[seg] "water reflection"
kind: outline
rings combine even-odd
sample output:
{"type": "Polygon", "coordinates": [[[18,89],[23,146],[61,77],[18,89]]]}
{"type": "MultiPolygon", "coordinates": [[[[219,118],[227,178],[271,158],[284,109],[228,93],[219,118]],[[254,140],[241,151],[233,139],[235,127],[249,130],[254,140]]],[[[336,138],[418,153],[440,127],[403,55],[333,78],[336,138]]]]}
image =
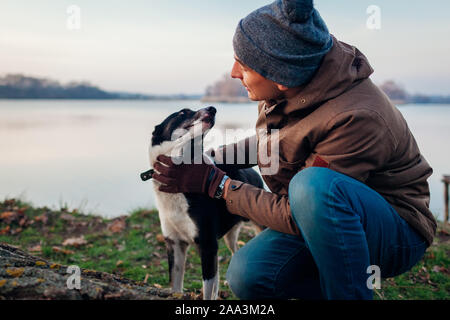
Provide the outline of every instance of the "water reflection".
{"type": "MultiPolygon", "coordinates": [[[[108,216],[124,214],[138,207],[154,207],[151,182],[144,183],[139,180],[139,173],[149,168],[147,150],[153,128],[169,114],[183,108],[197,109],[206,105],[198,101],[56,101],[0,100],[0,198],[20,196],[36,205],[58,207],[62,205],[108,216]]],[[[443,174],[450,173],[448,142],[450,138],[450,106],[401,106],[400,110],[405,117],[423,153],[434,169],[434,174],[429,180],[432,194],[431,203],[432,211],[442,217],[443,205],[443,187],[440,181],[443,174]]],[[[253,129],[257,114],[256,104],[214,104],[218,110],[216,128],[253,129]]]]}

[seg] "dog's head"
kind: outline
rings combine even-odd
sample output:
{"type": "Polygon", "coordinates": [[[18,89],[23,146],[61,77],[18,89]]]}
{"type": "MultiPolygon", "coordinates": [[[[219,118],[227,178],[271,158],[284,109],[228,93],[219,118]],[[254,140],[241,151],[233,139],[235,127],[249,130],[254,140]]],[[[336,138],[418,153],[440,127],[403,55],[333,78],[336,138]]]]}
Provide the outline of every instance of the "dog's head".
{"type": "Polygon", "coordinates": [[[216,109],[212,106],[195,111],[188,109],[183,109],[170,115],[160,124],[156,126],[152,134],[152,146],[159,145],[166,141],[174,141],[186,137],[193,139],[201,135],[203,135],[214,126],[216,109]]]}

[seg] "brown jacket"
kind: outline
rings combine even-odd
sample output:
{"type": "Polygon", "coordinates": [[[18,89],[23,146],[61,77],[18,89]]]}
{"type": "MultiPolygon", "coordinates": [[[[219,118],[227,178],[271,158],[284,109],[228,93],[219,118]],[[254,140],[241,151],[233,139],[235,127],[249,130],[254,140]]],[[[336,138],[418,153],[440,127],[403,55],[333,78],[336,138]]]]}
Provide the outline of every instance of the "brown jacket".
{"type": "MultiPolygon", "coordinates": [[[[228,190],[227,207],[231,213],[246,217],[280,232],[299,235],[299,231],[291,215],[288,194],[289,182],[296,173],[305,168],[315,166],[326,167],[354,178],[364,183],[382,195],[401,216],[431,244],[436,230],[436,222],[429,208],[430,195],[427,179],[432,173],[432,169],[421,154],[414,138],[401,114],[388,98],[369,78],[373,71],[365,56],[354,47],[338,41],[333,37],[334,44],[315,76],[297,96],[291,99],[272,103],[264,101],[258,105],[259,115],[255,129],[264,129],[267,133],[272,129],[279,129],[279,169],[275,175],[262,175],[272,193],[238,181],[232,181],[228,190]]],[[[261,151],[258,147],[258,167],[264,167],[261,157],[261,151]]]]}

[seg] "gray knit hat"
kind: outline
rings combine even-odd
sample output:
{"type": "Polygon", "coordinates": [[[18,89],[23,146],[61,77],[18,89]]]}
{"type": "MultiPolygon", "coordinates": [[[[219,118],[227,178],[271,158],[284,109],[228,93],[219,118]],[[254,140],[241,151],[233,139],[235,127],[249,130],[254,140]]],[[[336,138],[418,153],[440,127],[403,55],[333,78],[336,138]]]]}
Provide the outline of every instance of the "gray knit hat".
{"type": "Polygon", "coordinates": [[[288,87],[296,87],[308,82],[319,67],[323,58],[332,47],[333,41],[325,23],[313,5],[313,0],[278,0],[269,5],[257,9],[239,22],[234,36],[233,43],[235,54],[243,63],[266,78],[288,87]]]}

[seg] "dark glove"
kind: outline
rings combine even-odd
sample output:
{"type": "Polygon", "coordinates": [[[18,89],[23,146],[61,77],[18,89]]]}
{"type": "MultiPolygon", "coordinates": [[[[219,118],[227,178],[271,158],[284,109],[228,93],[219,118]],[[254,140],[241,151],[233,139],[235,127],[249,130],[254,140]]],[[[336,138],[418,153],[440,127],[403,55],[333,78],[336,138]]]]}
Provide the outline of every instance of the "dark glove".
{"type": "Polygon", "coordinates": [[[159,188],[160,191],[171,193],[204,193],[213,198],[220,183],[225,175],[223,171],[213,165],[204,163],[200,164],[174,164],[170,157],[163,155],[157,157],[157,161],[153,166],[156,171],[152,178],[163,184],[159,188]]]}

